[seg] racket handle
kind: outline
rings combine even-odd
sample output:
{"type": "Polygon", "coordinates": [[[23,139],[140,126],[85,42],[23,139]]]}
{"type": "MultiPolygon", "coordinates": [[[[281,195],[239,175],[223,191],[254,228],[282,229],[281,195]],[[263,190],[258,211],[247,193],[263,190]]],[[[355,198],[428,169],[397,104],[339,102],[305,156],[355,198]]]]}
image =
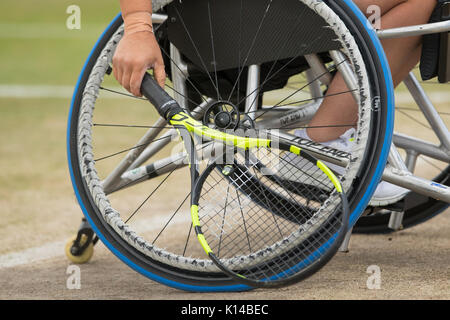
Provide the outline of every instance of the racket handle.
{"type": "Polygon", "coordinates": [[[167,93],[153,78],[149,73],[145,73],[141,86],[141,92],[154,106],[160,115],[167,120],[170,120],[173,115],[182,111],[182,109],[176,101],[169,95],[167,93]]]}

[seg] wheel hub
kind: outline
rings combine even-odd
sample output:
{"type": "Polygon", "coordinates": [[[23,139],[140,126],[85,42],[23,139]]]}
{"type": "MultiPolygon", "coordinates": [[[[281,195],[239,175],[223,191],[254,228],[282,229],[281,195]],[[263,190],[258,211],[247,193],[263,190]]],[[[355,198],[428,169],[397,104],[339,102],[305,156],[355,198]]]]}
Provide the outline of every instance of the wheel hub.
{"type": "Polygon", "coordinates": [[[204,116],[203,120],[205,125],[218,129],[223,130],[230,129],[234,129],[238,128],[240,116],[238,108],[235,105],[228,101],[213,101],[207,109],[204,116]]]}

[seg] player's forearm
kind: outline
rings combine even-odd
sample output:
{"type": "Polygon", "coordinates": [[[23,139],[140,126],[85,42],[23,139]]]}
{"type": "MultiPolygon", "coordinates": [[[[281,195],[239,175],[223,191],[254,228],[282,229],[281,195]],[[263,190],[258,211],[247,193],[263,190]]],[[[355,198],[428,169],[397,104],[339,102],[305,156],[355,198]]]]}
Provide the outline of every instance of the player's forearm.
{"type": "Polygon", "coordinates": [[[130,34],[138,32],[152,32],[152,22],[151,18],[152,12],[152,0],[120,0],[120,4],[122,12],[122,16],[124,21],[125,30],[125,34],[130,34]]]}
{"type": "Polygon", "coordinates": [[[151,14],[152,12],[152,0],[120,0],[120,4],[122,15],[124,19],[130,14],[137,12],[147,12],[151,14]]]}
{"type": "Polygon", "coordinates": [[[155,78],[161,87],[164,87],[165,79],[166,75],[165,71],[164,62],[158,43],[153,33],[151,16],[152,12],[152,4],[161,3],[168,0],[120,0],[125,32],[116,49],[113,59],[113,69],[114,75],[117,80],[123,87],[134,95],[141,96],[140,89],[142,80],[145,73],[148,69],[153,69],[155,78]]]}

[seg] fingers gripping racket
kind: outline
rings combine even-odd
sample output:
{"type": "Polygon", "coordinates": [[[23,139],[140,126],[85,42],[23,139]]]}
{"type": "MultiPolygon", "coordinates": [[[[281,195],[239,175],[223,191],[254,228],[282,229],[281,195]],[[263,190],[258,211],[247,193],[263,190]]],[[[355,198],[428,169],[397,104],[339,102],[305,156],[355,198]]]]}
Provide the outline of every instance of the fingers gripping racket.
{"type": "Polygon", "coordinates": [[[191,178],[191,214],[193,226],[202,247],[218,268],[241,283],[256,287],[276,287],[294,283],[318,270],[336,253],[347,231],[348,217],[348,206],[346,196],[338,179],[328,167],[289,141],[281,139],[273,140],[258,133],[251,137],[225,133],[208,127],[190,117],[147,73],[142,82],[141,92],[154,106],[160,115],[178,130],[183,140],[190,164],[191,178]],[[219,143],[233,150],[231,161],[228,154],[219,154],[200,174],[195,149],[195,137],[219,143]]]}

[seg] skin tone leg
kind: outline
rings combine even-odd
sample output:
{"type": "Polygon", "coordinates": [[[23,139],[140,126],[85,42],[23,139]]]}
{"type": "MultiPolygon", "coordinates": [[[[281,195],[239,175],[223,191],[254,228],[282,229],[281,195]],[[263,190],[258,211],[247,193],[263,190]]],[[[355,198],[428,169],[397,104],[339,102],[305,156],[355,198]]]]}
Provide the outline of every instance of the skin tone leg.
{"type": "MultiPolygon", "coordinates": [[[[330,85],[328,90],[329,98],[325,98],[321,106],[316,114],[309,124],[310,128],[307,129],[308,136],[313,140],[319,142],[324,142],[336,139],[348,130],[356,125],[357,119],[357,106],[351,94],[351,93],[340,94],[338,93],[349,91],[343,79],[338,73],[330,85]]],[[[356,0],[355,2],[365,13],[369,5],[380,5],[382,17],[381,18],[381,25],[382,29],[427,23],[436,4],[436,0],[422,0],[394,1],[380,0],[376,1],[372,0],[356,0]]],[[[408,38],[392,39],[381,41],[388,59],[394,82],[394,86],[398,86],[410,71],[419,61],[421,49],[421,37],[410,37],[408,38]]]]}

